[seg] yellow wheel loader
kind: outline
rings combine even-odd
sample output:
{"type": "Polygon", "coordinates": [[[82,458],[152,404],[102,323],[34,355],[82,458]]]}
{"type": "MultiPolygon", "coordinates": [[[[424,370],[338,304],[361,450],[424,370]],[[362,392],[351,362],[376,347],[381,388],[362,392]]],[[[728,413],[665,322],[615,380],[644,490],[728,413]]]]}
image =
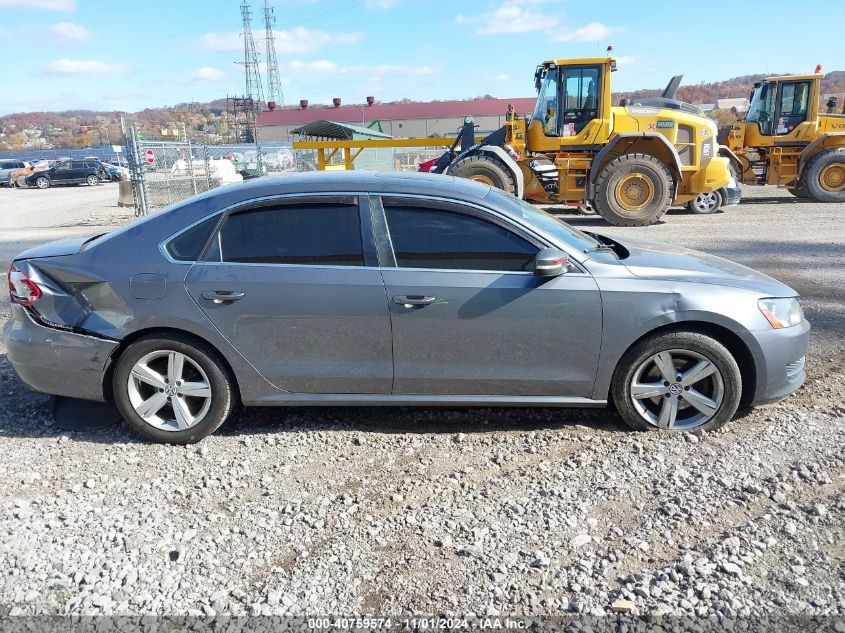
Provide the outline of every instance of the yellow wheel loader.
{"type": "Polygon", "coordinates": [[[644,226],[658,221],[672,204],[685,204],[698,196],[733,184],[728,160],[718,155],[717,127],[698,107],[673,99],[680,77],[675,77],[661,97],[611,106],[611,74],[617,67],[613,57],[546,61],[536,69],[535,80],[538,97],[533,115],[523,119],[509,111],[504,127],[476,143],[469,119],[452,147],[430,171],[469,178],[497,187],[532,202],[590,206],[609,223],[621,226],[644,226]]]}
{"type": "Polygon", "coordinates": [[[472,119],[466,119],[456,138],[393,139],[293,142],[294,149],[316,150],[318,168],[323,170],[342,149],[345,169],[352,169],[355,158],[363,149],[376,147],[451,146],[430,171],[478,180],[533,202],[591,207],[611,224],[622,226],[644,226],[658,221],[672,204],[683,205],[700,196],[734,185],[727,158],[719,157],[715,123],[695,106],[673,99],[680,78],[675,78],[661,97],[611,106],[611,74],[616,68],[616,61],[610,57],[547,61],[536,68],[535,79],[538,97],[533,115],[521,118],[509,108],[504,126],[481,140],[475,137],[472,119]]]}
{"type": "Polygon", "coordinates": [[[821,113],[821,80],[824,76],[818,67],[815,74],[772,77],[757,83],[752,93],[749,109],[744,120],[733,124],[726,132],[720,153],[730,159],[741,183],[752,185],[774,185],[787,188],[793,195],[821,202],[845,202],[845,112],[835,114],[836,102],[831,100],[825,113],[821,113]]]}

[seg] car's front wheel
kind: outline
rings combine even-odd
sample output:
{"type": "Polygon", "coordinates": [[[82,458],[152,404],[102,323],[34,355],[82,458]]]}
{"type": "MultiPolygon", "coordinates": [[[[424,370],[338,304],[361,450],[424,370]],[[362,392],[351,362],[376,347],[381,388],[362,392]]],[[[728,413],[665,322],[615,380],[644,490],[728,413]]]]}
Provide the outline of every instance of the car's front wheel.
{"type": "Polygon", "coordinates": [[[50,185],[50,181],[48,178],[44,177],[40,177],[36,179],[36,184],[37,188],[42,189],[47,189],[50,185]]]}
{"type": "Polygon", "coordinates": [[[641,340],[626,352],[615,371],[611,387],[611,395],[618,411],[626,423],[636,430],[648,430],[663,429],[676,431],[713,430],[719,428],[731,419],[739,406],[742,388],[741,375],[736,361],[727,348],[712,337],[700,333],[683,331],[655,335],[641,340]]]}
{"type": "Polygon", "coordinates": [[[204,344],[187,337],[173,336],[149,336],[135,341],[121,355],[113,373],[113,391],[116,404],[128,426],[142,435],[157,442],[175,444],[188,444],[196,442],[211,434],[227,420],[234,406],[235,396],[234,382],[217,352],[204,344]]]}
{"type": "Polygon", "coordinates": [[[99,184],[100,182],[99,178],[95,175],[89,175],[86,180],[87,184],[90,186],[94,186],[99,184]]]}

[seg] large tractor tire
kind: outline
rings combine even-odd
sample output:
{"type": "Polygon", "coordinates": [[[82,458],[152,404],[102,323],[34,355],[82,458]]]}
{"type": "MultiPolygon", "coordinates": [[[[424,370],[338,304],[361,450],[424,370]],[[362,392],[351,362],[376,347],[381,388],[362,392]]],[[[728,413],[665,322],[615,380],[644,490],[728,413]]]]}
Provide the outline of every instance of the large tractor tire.
{"type": "Polygon", "coordinates": [[[470,179],[502,190],[513,195],[516,191],[516,185],[514,177],[501,161],[491,156],[484,154],[475,154],[462,159],[448,170],[449,175],[470,179]]]}
{"type": "Polygon", "coordinates": [[[655,223],[665,214],[674,196],[674,186],[672,177],[664,163],[654,156],[638,153],[621,155],[607,164],[600,172],[595,183],[594,205],[599,215],[612,225],[621,226],[646,226],[655,223]]]}
{"type": "Polygon", "coordinates": [[[802,182],[810,198],[819,202],[845,202],[845,147],[826,150],[815,156],[807,166],[802,176],[802,182]]]}
{"type": "Polygon", "coordinates": [[[788,192],[795,197],[801,199],[808,199],[809,195],[804,186],[803,182],[799,182],[799,184],[795,187],[787,188],[788,192]]]}

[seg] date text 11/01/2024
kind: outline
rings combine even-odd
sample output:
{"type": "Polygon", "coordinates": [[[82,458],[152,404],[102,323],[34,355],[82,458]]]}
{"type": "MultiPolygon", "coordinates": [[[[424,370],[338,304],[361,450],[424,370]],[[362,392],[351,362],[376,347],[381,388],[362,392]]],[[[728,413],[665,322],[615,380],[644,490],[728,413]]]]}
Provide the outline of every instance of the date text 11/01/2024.
{"type": "Polygon", "coordinates": [[[307,625],[310,630],[381,630],[392,629],[421,631],[422,630],[524,630],[528,628],[529,621],[507,617],[463,618],[419,617],[402,618],[354,617],[340,617],[336,618],[309,618],[307,625]]]}

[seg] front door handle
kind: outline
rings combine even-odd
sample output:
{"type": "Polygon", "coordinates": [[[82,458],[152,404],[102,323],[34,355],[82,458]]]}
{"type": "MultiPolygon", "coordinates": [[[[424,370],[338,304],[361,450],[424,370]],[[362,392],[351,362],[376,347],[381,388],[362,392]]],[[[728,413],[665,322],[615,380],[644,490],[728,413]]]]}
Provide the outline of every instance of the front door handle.
{"type": "Polygon", "coordinates": [[[244,297],[246,293],[233,291],[204,291],[200,294],[204,299],[209,300],[217,304],[227,304],[240,299],[244,297]]]}
{"type": "Polygon", "coordinates": [[[436,297],[420,295],[403,295],[399,296],[394,296],[393,301],[398,304],[402,305],[409,308],[415,306],[424,306],[429,305],[436,301],[436,297]]]}

